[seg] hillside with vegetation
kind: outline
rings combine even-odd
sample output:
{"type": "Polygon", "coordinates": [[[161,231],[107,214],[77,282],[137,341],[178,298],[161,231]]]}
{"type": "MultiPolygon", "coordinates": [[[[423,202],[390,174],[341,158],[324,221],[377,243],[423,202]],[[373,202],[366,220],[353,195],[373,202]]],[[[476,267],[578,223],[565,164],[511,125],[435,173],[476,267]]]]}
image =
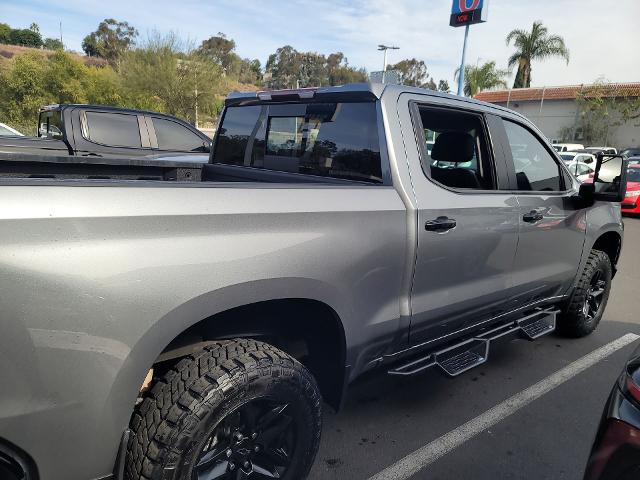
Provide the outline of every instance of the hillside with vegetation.
{"type": "MultiPolygon", "coordinates": [[[[335,85],[367,81],[369,75],[365,69],[351,66],[342,51],[326,54],[315,52],[301,52],[289,45],[282,46],[269,56],[264,67],[258,59],[243,58],[237,53],[235,41],[221,32],[204,40],[197,46],[185,41],[173,33],[153,33],[141,40],[138,31],[127,22],[106,18],[94,31],[87,34],[82,43],[83,54],[65,50],[61,40],[42,37],[38,25],[32,24],[27,30],[0,23],[0,120],[27,134],[35,134],[38,110],[42,105],[58,103],[94,103],[152,110],[177,116],[201,127],[212,127],[222,109],[224,97],[232,91],[253,91],[264,88],[288,88],[335,85]]],[[[445,81],[436,82],[430,76],[423,60],[403,60],[394,66],[407,84],[448,91],[449,87],[445,81]]]]}

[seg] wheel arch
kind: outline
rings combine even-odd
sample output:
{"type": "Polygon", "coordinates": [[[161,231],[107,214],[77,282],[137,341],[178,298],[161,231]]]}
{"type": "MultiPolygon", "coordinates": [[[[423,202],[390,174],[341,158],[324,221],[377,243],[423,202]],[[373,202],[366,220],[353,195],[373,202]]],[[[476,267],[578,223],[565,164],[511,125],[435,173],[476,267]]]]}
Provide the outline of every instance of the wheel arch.
{"type": "Polygon", "coordinates": [[[617,231],[610,230],[600,233],[599,235],[595,240],[591,248],[602,251],[607,254],[611,262],[613,275],[617,272],[616,266],[621,252],[622,242],[622,235],[617,231]]]}
{"type": "MultiPolygon", "coordinates": [[[[144,329],[143,333],[134,343],[116,375],[103,405],[102,426],[112,429],[115,424],[121,426],[121,432],[126,429],[138,395],[150,369],[155,365],[162,354],[174,349],[181,341],[203,326],[209,338],[215,333],[246,337],[250,337],[251,332],[241,328],[248,325],[238,321],[240,315],[259,307],[268,306],[269,315],[264,318],[273,318],[279,307],[285,309],[288,313],[305,311],[309,313],[303,319],[314,326],[306,331],[318,334],[316,343],[311,346],[314,352],[324,353],[324,357],[331,360],[322,369],[314,363],[319,356],[312,356],[311,370],[317,378],[324,399],[336,409],[340,404],[347,376],[347,369],[345,363],[348,332],[346,328],[351,318],[350,300],[344,297],[336,287],[318,280],[302,278],[276,278],[259,280],[229,286],[197,296],[181,303],[144,329]],[[221,322],[234,323],[235,330],[215,328],[221,322]],[[333,346],[326,347],[327,337],[336,334],[333,346]],[[308,310],[300,310],[304,307],[312,307],[308,310]],[[330,328],[319,328],[328,324],[330,328]]],[[[201,340],[194,339],[192,346],[201,340]]]]}

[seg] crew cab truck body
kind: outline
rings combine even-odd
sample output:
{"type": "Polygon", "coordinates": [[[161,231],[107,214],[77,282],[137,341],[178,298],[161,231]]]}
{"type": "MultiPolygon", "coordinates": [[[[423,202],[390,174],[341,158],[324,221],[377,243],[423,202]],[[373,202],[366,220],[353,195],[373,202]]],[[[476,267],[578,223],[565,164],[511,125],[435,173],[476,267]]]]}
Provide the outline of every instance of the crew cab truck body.
{"type": "Polygon", "coordinates": [[[107,157],[157,156],[189,153],[200,154],[204,163],[210,148],[211,140],[203,133],[179,118],[155,112],[98,105],[61,104],[42,107],[39,113],[37,137],[20,136],[0,137],[0,152],[7,152],[44,155],[61,155],[107,157]]]}
{"type": "Polygon", "coordinates": [[[227,101],[209,164],[203,167],[200,181],[0,178],[0,331],[0,459],[42,480],[230,478],[254,478],[304,479],[314,459],[320,436],[320,398],[338,408],[346,384],[377,365],[395,374],[407,374],[435,365],[452,376],[484,360],[491,341],[511,333],[532,338],[552,330],[559,309],[558,325],[567,335],[585,335],[594,329],[602,314],[621,247],[623,229],[619,204],[604,201],[577,184],[535,127],[513,111],[467,99],[404,86],[355,85],[296,91],[231,95],[227,101]]]}

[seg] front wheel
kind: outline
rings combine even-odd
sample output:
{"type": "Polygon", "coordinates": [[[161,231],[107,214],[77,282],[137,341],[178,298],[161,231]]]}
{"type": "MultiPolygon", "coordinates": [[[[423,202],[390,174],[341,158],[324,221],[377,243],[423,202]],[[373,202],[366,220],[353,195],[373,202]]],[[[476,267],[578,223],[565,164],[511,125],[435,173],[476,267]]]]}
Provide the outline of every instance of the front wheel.
{"type": "Polygon", "coordinates": [[[562,334],[572,337],[580,337],[588,335],[595,330],[603,315],[608,299],[611,287],[612,269],[611,263],[607,254],[598,250],[592,250],[568,304],[560,316],[558,323],[558,331],[562,334]]]}
{"type": "Polygon", "coordinates": [[[306,478],[318,450],[321,428],[321,398],[315,380],[302,365],[285,353],[270,345],[251,340],[238,339],[216,343],[197,354],[184,358],[158,380],[133,413],[130,426],[132,433],[127,449],[126,480],[257,480],[273,478],[297,480],[306,478]]]}

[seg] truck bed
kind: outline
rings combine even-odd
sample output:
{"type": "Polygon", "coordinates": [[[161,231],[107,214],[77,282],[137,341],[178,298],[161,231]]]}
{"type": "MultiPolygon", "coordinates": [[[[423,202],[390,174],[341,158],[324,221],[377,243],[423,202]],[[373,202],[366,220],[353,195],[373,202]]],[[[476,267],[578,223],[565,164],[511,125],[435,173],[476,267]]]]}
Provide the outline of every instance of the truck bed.
{"type": "Polygon", "coordinates": [[[99,180],[150,180],[199,182],[201,178],[202,163],[141,157],[129,157],[67,156],[0,152],[0,178],[25,179],[76,179],[99,180]]]}
{"type": "Polygon", "coordinates": [[[181,156],[174,156],[175,160],[150,157],[120,157],[78,156],[16,153],[12,152],[0,152],[0,179],[96,180],[115,181],[124,180],[180,182],[194,183],[203,182],[217,182],[303,183],[344,184],[361,183],[348,180],[285,172],[272,171],[248,167],[241,167],[218,164],[205,164],[197,162],[179,160],[181,156]]]}

